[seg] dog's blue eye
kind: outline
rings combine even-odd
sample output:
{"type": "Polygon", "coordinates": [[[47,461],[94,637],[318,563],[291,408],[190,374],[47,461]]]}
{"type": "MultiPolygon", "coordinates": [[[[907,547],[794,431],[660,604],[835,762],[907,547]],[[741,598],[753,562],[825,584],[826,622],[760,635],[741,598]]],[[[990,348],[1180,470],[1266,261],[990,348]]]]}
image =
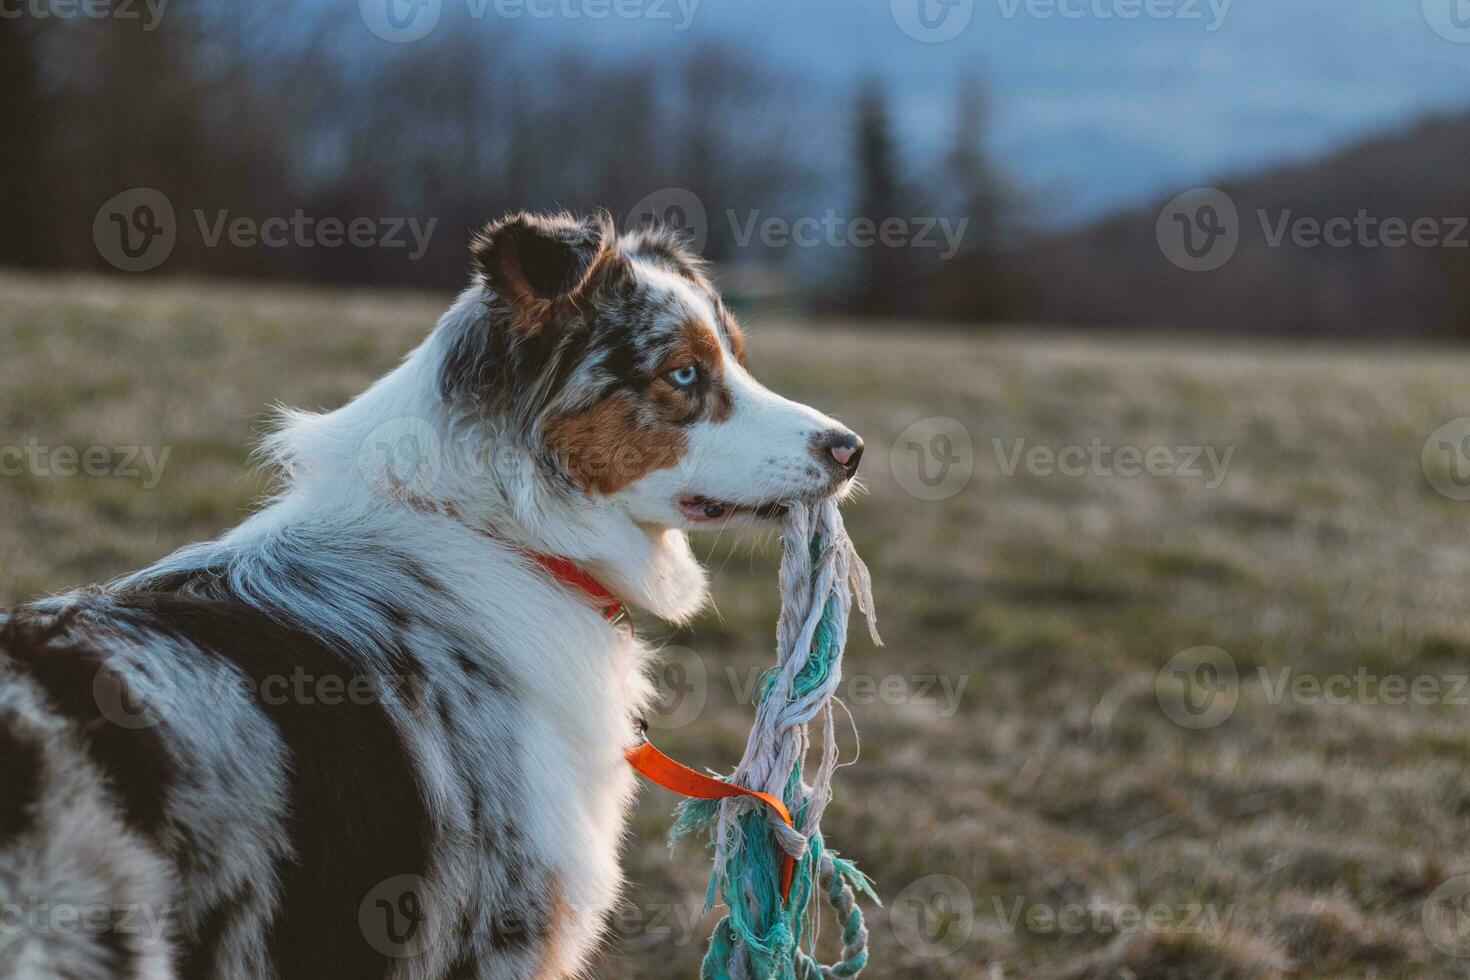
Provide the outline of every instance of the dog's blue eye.
{"type": "Polygon", "coordinates": [[[691,363],[683,366],[669,373],[668,377],[675,386],[686,388],[692,386],[698,379],[699,372],[697,366],[691,363]]]}

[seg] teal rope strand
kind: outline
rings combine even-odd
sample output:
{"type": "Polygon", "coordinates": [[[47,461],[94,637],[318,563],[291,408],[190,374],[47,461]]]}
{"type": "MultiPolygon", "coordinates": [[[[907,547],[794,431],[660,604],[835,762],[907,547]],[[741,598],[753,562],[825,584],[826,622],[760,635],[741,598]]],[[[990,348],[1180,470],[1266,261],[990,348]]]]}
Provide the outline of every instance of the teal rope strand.
{"type": "MultiPolygon", "coordinates": [[[[855,978],[867,964],[867,931],[854,894],[860,892],[877,901],[868,879],[850,862],[825,849],[820,834],[813,834],[797,866],[788,903],[781,901],[779,875],[783,854],[769,827],[764,811],[752,807],[737,818],[740,847],[730,849],[725,866],[713,870],[706,896],[706,909],[721,899],[729,911],[716,925],[700,970],[701,980],[732,980],[731,963],[742,955],[744,968],[735,975],[746,980],[820,980],[825,977],[855,978]],[[843,959],[831,966],[820,966],[803,944],[808,908],[815,884],[824,884],[826,902],[837,912],[842,925],[843,959]]],[[[793,698],[799,698],[824,686],[841,655],[844,637],[837,625],[837,598],[828,596],[814,635],[811,654],[792,684],[793,698]]],[[[670,836],[671,843],[697,830],[706,829],[713,844],[719,812],[719,801],[689,800],[680,805],[670,836]]],[[[782,794],[799,827],[807,808],[799,761],[792,769],[782,794]]],[[[777,673],[767,670],[758,685],[758,702],[763,703],[770,694],[777,673]]],[[[814,564],[822,552],[819,538],[811,544],[814,564]]]]}

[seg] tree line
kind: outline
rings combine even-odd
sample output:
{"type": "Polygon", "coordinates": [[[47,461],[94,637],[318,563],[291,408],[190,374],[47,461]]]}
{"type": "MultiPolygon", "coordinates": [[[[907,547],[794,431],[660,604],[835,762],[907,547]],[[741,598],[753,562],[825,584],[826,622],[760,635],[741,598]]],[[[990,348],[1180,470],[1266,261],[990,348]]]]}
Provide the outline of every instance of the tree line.
{"type": "MultiPolygon", "coordinates": [[[[685,223],[706,257],[726,268],[755,262],[795,284],[792,303],[856,316],[1334,335],[1470,336],[1470,252],[1451,245],[1390,249],[1355,240],[1340,248],[1309,248],[1254,232],[1257,212],[1326,220],[1361,210],[1408,219],[1470,214],[1469,118],[1445,119],[1311,164],[1225,185],[1239,206],[1239,252],[1221,269],[1197,273],[1171,263],[1156,226],[1162,201],[1082,226],[1041,233],[1029,225],[1026,193],[991,148],[987,93],[975,76],[934,80],[949,117],[937,149],[917,151],[879,80],[815,87],[754,51],[698,42],[589,49],[534,39],[494,20],[446,21],[424,40],[395,45],[372,35],[351,3],[195,0],[170,6],[150,30],[134,19],[19,16],[0,22],[0,195],[0,266],[112,270],[96,239],[100,209],[122,191],[151,187],[172,205],[177,238],[158,272],[452,289],[465,280],[467,239],[486,219],[516,209],[608,210],[625,224],[654,217],[685,223]]],[[[92,0],[89,9],[119,12],[126,0],[92,0]]]]}

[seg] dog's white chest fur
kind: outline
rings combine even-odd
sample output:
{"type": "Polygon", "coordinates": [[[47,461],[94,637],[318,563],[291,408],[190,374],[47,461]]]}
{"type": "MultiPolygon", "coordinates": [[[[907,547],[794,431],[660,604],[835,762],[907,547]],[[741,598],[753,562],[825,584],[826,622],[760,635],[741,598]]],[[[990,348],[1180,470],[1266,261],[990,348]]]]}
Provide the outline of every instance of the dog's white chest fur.
{"type": "Polygon", "coordinates": [[[601,934],[622,882],[618,853],[627,815],[637,780],[623,753],[636,739],[634,723],[648,701],[649,686],[642,666],[647,652],[641,644],[582,607],[575,616],[552,619],[540,637],[530,634],[531,653],[542,652],[543,661],[521,660],[527,692],[526,727],[518,744],[526,789],[524,821],[530,837],[535,840],[558,877],[572,919],[564,935],[576,958],[601,934]],[[551,636],[563,626],[570,627],[559,636],[551,636]]]}
{"type": "Polygon", "coordinates": [[[652,654],[627,628],[613,625],[583,596],[501,553],[481,561],[475,575],[459,571],[466,602],[478,606],[519,704],[516,766],[523,790],[517,821],[528,843],[556,876],[562,919],[556,936],[564,962],[578,962],[599,937],[622,884],[618,856],[626,815],[636,788],[636,778],[623,754],[637,739],[635,723],[650,701],[652,689],[646,670],[652,654]]]}

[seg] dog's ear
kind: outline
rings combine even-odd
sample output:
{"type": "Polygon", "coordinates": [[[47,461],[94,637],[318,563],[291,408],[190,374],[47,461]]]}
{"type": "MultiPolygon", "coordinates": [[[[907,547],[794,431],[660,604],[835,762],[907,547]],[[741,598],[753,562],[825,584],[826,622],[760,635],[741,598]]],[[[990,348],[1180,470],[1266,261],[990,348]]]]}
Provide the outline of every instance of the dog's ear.
{"type": "Polygon", "coordinates": [[[653,259],[672,271],[705,288],[710,288],[704,260],[689,249],[686,235],[679,230],[662,224],[654,224],[626,233],[620,245],[627,254],[653,259]]]}
{"type": "MultiPolygon", "coordinates": [[[[520,212],[490,223],[472,240],[473,274],[492,294],[485,307],[476,307],[445,329],[445,345],[439,371],[439,389],[447,400],[471,399],[484,407],[507,404],[515,392],[540,391],[558,352],[561,332],[553,327],[564,314],[574,312],[583,298],[609,281],[624,265],[610,216],[603,212],[584,220],[565,213],[544,215],[520,212]]],[[[517,406],[528,419],[535,411],[532,399],[517,406]]]]}
{"type": "Polygon", "coordinates": [[[604,211],[584,220],[566,214],[542,215],[520,212],[491,223],[472,241],[476,276],[506,304],[514,315],[514,327],[523,330],[537,330],[557,303],[575,302],[616,251],[616,238],[610,216],[604,211]]]}

